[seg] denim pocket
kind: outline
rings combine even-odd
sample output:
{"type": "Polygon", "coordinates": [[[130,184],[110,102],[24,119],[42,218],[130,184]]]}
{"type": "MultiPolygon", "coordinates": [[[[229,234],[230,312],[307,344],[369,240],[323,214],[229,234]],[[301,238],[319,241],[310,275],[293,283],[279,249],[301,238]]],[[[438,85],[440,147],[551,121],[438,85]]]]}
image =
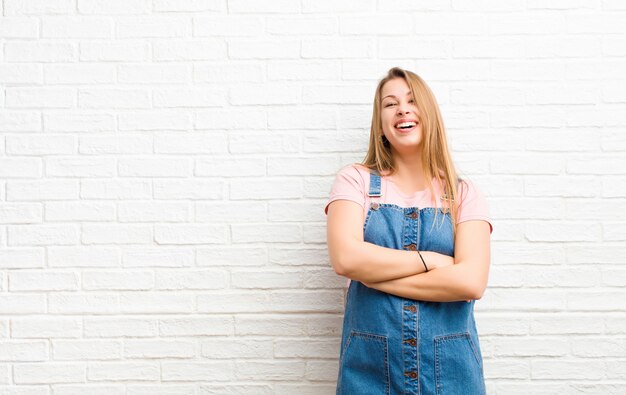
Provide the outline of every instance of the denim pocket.
{"type": "Polygon", "coordinates": [[[339,377],[337,389],[337,394],[349,395],[354,394],[365,395],[370,394],[375,395],[384,394],[389,395],[390,379],[388,361],[388,340],[387,336],[354,331],[351,331],[344,347],[340,360],[339,377]]]}
{"type": "Polygon", "coordinates": [[[483,372],[483,367],[481,357],[477,347],[468,332],[458,333],[434,337],[435,357],[436,395],[457,395],[474,394],[478,395],[486,393],[483,372]]]}

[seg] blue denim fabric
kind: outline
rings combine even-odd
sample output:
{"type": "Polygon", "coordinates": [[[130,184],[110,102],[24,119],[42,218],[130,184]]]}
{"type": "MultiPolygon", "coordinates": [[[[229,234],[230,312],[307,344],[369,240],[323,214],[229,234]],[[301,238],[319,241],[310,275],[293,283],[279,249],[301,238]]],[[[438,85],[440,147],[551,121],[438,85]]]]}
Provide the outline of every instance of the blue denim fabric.
{"type": "MultiPolygon", "coordinates": [[[[357,281],[351,281],[347,294],[341,345],[339,371],[336,394],[341,395],[419,394],[424,395],[481,395],[486,393],[483,372],[483,362],[473,312],[474,302],[429,302],[399,297],[369,288],[357,281]]],[[[412,250],[433,251],[450,256],[454,255],[451,216],[438,208],[401,207],[393,204],[379,204],[374,197],[380,197],[380,175],[371,174],[369,193],[372,201],[364,225],[364,241],[390,248],[412,250]]]]}

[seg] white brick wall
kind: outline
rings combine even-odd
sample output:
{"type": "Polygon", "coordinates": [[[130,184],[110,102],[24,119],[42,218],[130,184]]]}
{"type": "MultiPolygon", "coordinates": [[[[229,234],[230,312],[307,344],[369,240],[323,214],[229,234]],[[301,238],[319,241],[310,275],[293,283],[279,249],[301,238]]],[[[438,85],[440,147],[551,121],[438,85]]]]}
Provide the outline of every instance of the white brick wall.
{"type": "Polygon", "coordinates": [[[416,71],[430,83],[441,105],[456,163],[488,196],[495,225],[490,286],[476,309],[489,394],[626,394],[626,110],[626,6],[619,0],[411,1],[249,0],[3,0],[0,6],[0,394],[34,395],[334,394],[345,282],[331,271],[326,252],[323,207],[336,171],[346,163],[361,160],[366,149],[375,83],[392,65],[416,71]]]}

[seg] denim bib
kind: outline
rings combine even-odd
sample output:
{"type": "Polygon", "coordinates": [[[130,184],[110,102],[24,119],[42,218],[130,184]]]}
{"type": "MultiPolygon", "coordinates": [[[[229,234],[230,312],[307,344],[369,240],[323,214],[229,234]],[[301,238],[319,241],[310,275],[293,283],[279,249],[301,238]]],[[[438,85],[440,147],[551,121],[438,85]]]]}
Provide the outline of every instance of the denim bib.
{"type": "MultiPolygon", "coordinates": [[[[424,395],[481,395],[486,393],[484,380],[482,356],[473,313],[475,301],[443,302],[431,302],[403,298],[366,287],[361,282],[352,280],[347,292],[342,336],[337,387],[336,394],[343,395],[419,394],[424,395]]],[[[394,249],[433,251],[454,257],[451,215],[440,208],[401,207],[394,204],[384,204],[377,201],[381,196],[381,179],[379,174],[371,174],[369,192],[371,201],[364,225],[364,241],[394,249]]],[[[420,263],[416,253],[416,265],[420,263]]]]}

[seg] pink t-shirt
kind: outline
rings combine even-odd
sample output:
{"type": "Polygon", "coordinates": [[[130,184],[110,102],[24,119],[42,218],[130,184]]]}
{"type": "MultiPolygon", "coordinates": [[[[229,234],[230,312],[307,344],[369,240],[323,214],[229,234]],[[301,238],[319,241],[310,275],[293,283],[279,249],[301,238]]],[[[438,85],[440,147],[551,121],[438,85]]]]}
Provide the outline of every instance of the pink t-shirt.
{"type": "MultiPolygon", "coordinates": [[[[370,204],[370,199],[368,195],[370,178],[370,172],[365,166],[351,164],[340,169],[331,188],[330,195],[324,210],[327,215],[328,206],[331,202],[342,199],[354,201],[363,207],[363,219],[365,220],[370,204]]],[[[411,195],[404,194],[389,177],[381,176],[381,198],[373,197],[380,203],[395,204],[401,207],[441,207],[441,187],[433,177],[432,181],[436,199],[433,204],[431,193],[428,189],[416,192],[411,195]]],[[[461,201],[458,213],[457,224],[469,220],[483,220],[489,222],[491,233],[493,229],[486,199],[479,189],[468,180],[464,180],[459,191],[461,201]]]]}

